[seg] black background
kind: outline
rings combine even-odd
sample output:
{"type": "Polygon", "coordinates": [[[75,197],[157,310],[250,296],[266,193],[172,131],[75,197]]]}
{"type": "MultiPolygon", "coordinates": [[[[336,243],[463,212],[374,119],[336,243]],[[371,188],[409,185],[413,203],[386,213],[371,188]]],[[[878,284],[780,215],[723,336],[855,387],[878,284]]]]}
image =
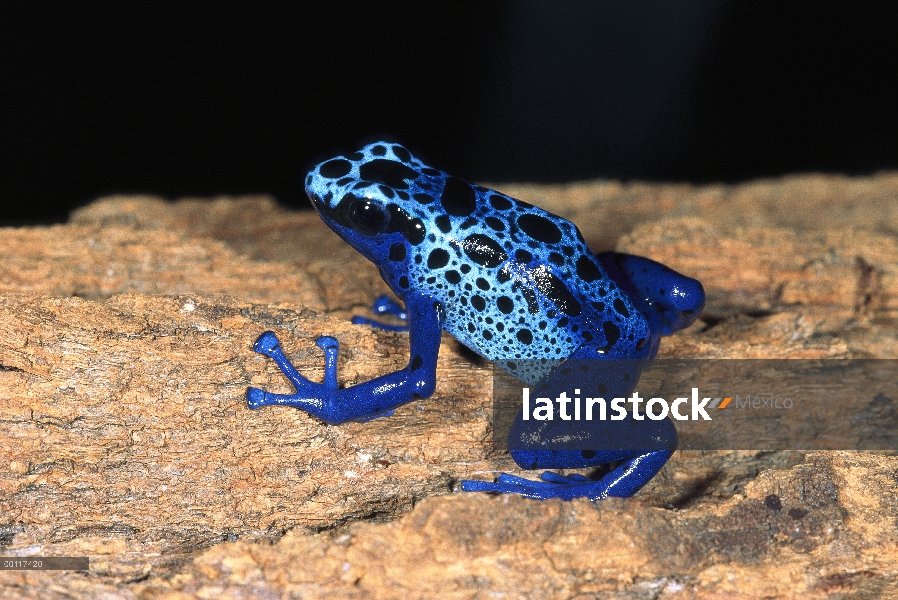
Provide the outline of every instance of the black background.
{"type": "Polygon", "coordinates": [[[3,146],[0,223],[63,221],[70,209],[103,194],[145,192],[171,197],[266,192],[290,206],[306,206],[301,184],[305,171],[318,161],[380,138],[401,142],[428,163],[470,180],[555,182],[598,177],[695,182],[736,181],[804,170],[864,174],[898,166],[896,101],[890,89],[896,76],[895,17],[890,7],[842,3],[673,2],[320,3],[310,10],[297,3],[289,10],[254,4],[235,9],[216,5],[53,4],[0,9],[3,38],[0,124],[3,146]]]}

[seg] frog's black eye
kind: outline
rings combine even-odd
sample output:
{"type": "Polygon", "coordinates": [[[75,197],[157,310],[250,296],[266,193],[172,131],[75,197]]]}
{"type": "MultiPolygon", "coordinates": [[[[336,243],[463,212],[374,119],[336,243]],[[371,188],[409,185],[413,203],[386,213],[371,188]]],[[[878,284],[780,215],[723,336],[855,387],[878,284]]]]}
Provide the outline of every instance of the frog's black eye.
{"type": "Polygon", "coordinates": [[[372,200],[360,198],[352,201],[349,207],[348,216],[355,229],[364,234],[369,235],[374,235],[380,233],[385,230],[389,222],[390,218],[389,212],[384,209],[382,205],[372,200]]]}

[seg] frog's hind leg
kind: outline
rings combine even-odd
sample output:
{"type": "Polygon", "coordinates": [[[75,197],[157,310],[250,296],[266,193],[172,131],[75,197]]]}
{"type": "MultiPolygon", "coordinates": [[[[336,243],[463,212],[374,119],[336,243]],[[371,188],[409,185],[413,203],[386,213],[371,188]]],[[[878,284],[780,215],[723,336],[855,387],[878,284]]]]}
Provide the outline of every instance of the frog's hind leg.
{"type": "MultiPolygon", "coordinates": [[[[526,469],[574,469],[616,464],[615,468],[598,479],[594,479],[577,474],[562,475],[548,471],[541,474],[541,482],[506,474],[499,475],[495,482],[477,481],[462,481],[462,491],[513,493],[536,499],[561,498],[567,500],[584,496],[594,501],[607,497],[630,497],[658,473],[677,448],[677,431],[669,419],[657,421],[635,420],[629,414],[623,421],[594,421],[590,433],[571,435],[582,448],[576,449],[553,438],[549,432],[522,428],[522,434],[510,436],[511,454],[516,463],[526,469]],[[534,444],[526,441],[534,438],[539,439],[534,444]]],[[[512,430],[522,422],[517,420],[512,430]]]]}
{"type": "Polygon", "coordinates": [[[616,451],[603,456],[611,462],[625,461],[609,473],[597,480],[578,474],[562,475],[549,471],[543,472],[540,476],[541,480],[531,480],[508,474],[500,474],[494,482],[467,480],[461,482],[462,491],[475,491],[519,494],[525,497],[542,500],[556,498],[567,500],[584,497],[594,501],[608,497],[628,497],[633,495],[658,473],[673,453],[672,448],[649,452],[632,451],[626,452],[616,451]]]}
{"type": "Polygon", "coordinates": [[[630,296],[656,325],[653,329],[657,329],[661,335],[669,335],[690,325],[700,316],[705,303],[705,292],[700,282],[677,272],[662,264],[644,257],[614,252],[606,252],[595,255],[611,278],[623,289],[628,292],[630,296]]]}
{"type": "MultiPolygon", "coordinates": [[[[395,302],[386,295],[380,295],[374,302],[372,306],[372,310],[376,315],[391,314],[406,322],[408,318],[406,310],[403,306],[395,302]]],[[[367,325],[387,331],[409,331],[408,325],[392,325],[360,316],[355,316],[351,319],[353,324],[362,325],[367,325]]]]}
{"type": "Polygon", "coordinates": [[[267,405],[284,405],[302,409],[330,424],[338,424],[350,421],[364,421],[389,414],[394,408],[418,398],[430,397],[435,387],[436,365],[442,327],[442,307],[427,296],[417,295],[409,299],[410,327],[410,359],[407,368],[346,388],[338,388],[336,369],[337,365],[338,345],[336,338],[322,337],[316,342],[325,352],[325,375],[323,383],[315,383],[302,376],[282,351],[279,341],[273,332],[264,332],[253,345],[256,351],[273,359],[296,389],[296,394],[274,394],[251,386],[247,391],[248,408],[254,409],[267,405]]]}

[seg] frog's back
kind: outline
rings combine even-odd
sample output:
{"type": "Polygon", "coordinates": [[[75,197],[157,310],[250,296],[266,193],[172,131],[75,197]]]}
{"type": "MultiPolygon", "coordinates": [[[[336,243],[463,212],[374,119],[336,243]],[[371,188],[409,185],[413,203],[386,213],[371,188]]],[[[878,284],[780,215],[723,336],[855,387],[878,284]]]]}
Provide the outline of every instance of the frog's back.
{"type": "Polygon", "coordinates": [[[412,291],[427,294],[441,302],[445,311],[444,329],[479,354],[528,381],[535,381],[586,343],[621,354],[645,342],[648,332],[644,318],[603,270],[573,223],[529,204],[427,167],[398,145],[380,143],[367,146],[359,152],[322,163],[308,176],[307,191],[324,219],[342,237],[377,264],[385,280],[400,298],[412,291]],[[376,211],[374,228],[368,228],[364,213],[376,211]],[[387,224],[380,223],[376,215],[386,215],[387,224]]]}

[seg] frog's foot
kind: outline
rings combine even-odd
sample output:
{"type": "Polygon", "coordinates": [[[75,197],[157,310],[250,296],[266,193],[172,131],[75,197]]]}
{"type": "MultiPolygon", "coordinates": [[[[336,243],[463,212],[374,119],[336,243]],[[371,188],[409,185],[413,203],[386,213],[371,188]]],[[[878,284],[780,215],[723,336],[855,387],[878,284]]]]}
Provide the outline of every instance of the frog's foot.
{"type": "Polygon", "coordinates": [[[256,341],[253,347],[254,351],[273,359],[283,373],[295,387],[297,393],[289,395],[275,394],[253,387],[247,388],[247,400],[249,408],[254,409],[267,405],[287,405],[302,408],[314,414],[310,408],[320,408],[322,399],[337,388],[336,366],[339,347],[338,341],[332,337],[323,336],[316,339],[316,344],[325,351],[325,376],[323,384],[315,383],[302,376],[282,351],[279,340],[273,332],[267,330],[256,341]]]}
{"type": "Polygon", "coordinates": [[[411,293],[406,299],[409,310],[410,336],[410,360],[405,368],[347,387],[338,388],[337,375],[338,341],[331,337],[320,337],[315,343],[325,351],[325,374],[323,383],[314,383],[302,376],[284,354],[279,341],[273,332],[264,332],[254,344],[255,351],[273,359],[296,389],[296,393],[287,395],[270,393],[250,386],[247,391],[248,406],[252,409],[267,405],[283,405],[299,408],[330,424],[339,424],[351,421],[364,421],[383,416],[388,416],[394,408],[414,400],[429,397],[435,389],[437,360],[439,350],[443,310],[441,305],[428,296],[411,293]]]}
{"type": "MultiPolygon", "coordinates": [[[[407,321],[407,313],[404,307],[390,299],[387,295],[382,295],[375,300],[372,306],[372,310],[376,315],[389,314],[394,315],[403,321],[407,321]]],[[[367,325],[387,331],[402,331],[406,332],[410,330],[407,325],[392,325],[360,316],[355,316],[351,319],[353,324],[362,325],[367,325]]]]}
{"type": "Polygon", "coordinates": [[[274,394],[251,386],[247,391],[247,401],[249,408],[254,409],[268,405],[284,405],[300,408],[328,422],[341,422],[345,420],[353,420],[359,422],[365,422],[377,418],[393,415],[393,409],[370,414],[357,414],[349,415],[344,419],[337,418],[334,406],[338,386],[336,372],[339,343],[334,337],[323,336],[318,338],[315,343],[325,351],[325,376],[323,384],[314,383],[302,376],[281,350],[280,343],[273,332],[267,331],[258,338],[254,345],[254,351],[272,358],[297,390],[297,394],[274,394]]]}
{"type": "Polygon", "coordinates": [[[598,480],[594,480],[580,474],[562,475],[548,471],[541,474],[541,480],[531,480],[508,474],[500,474],[494,482],[467,480],[461,482],[461,491],[478,492],[514,493],[530,498],[543,500],[553,498],[568,500],[583,497],[596,501],[610,496],[621,497],[629,497],[637,491],[660,470],[672,454],[671,450],[662,450],[641,455],[626,462],[598,480]]]}

